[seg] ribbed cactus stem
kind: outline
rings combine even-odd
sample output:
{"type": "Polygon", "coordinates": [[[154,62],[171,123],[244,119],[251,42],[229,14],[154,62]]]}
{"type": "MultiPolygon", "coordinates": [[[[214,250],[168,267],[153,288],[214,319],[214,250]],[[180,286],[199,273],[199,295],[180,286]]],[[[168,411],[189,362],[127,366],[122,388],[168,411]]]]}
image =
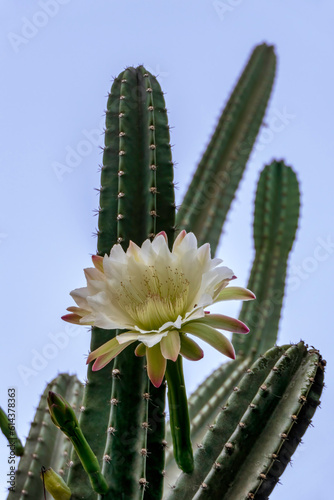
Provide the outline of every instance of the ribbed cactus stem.
{"type": "MultiPolygon", "coordinates": [[[[167,117],[164,100],[159,84],[152,75],[141,66],[137,68],[128,68],[115,79],[109,96],[106,115],[105,145],[101,175],[100,205],[98,237],[98,251],[100,255],[108,254],[113,245],[119,243],[126,250],[131,240],[139,245],[162,230],[166,232],[171,246],[174,238],[174,197],[173,174],[167,117]]],[[[103,499],[128,497],[134,499],[142,497],[148,481],[142,474],[150,475],[150,463],[149,459],[151,434],[144,424],[152,421],[151,413],[154,409],[144,395],[151,392],[151,386],[147,387],[147,376],[144,366],[144,359],[136,357],[131,348],[121,353],[114,361],[98,372],[89,371],[83,406],[84,410],[80,422],[84,433],[103,466],[103,472],[111,489],[103,499]],[[145,442],[147,453],[142,450],[145,442]]],[[[90,500],[83,472],[75,463],[68,480],[75,499],[83,498],[90,500]]],[[[116,335],[115,331],[103,331],[93,327],[91,346],[92,350],[116,335]]],[[[159,463],[163,463],[164,450],[161,442],[159,463]]],[[[160,437],[164,424],[159,422],[157,432],[160,437]]],[[[162,489],[163,477],[160,473],[158,489],[162,489]]],[[[163,387],[159,392],[163,399],[165,393],[163,387]]]]}
{"type": "MultiPolygon", "coordinates": [[[[309,406],[308,402],[308,396],[315,381],[317,373],[324,371],[319,353],[312,350],[309,353],[302,342],[295,346],[292,346],[282,355],[259,388],[257,393],[250,403],[249,407],[243,415],[239,423],[216,459],[216,466],[211,470],[194,497],[194,500],[201,500],[207,498],[211,500],[236,500],[242,498],[267,498],[274,485],[272,480],[270,485],[266,483],[267,477],[279,458],[283,448],[289,458],[285,457],[285,466],[297,445],[289,447],[290,434],[299,421],[301,412],[305,404],[309,406]],[[263,497],[259,492],[263,484],[266,493],[263,497]]],[[[307,428],[303,422],[303,431],[307,428]]],[[[279,476],[276,469],[276,481],[279,476]]],[[[316,409],[313,405],[313,414],[316,409]]]]}
{"type": "Polygon", "coordinates": [[[197,450],[194,457],[195,463],[193,474],[181,474],[171,494],[169,495],[168,500],[188,500],[192,499],[195,493],[212,467],[223,446],[228,440],[235,428],[236,423],[240,421],[249,404],[257,392],[259,387],[264,381],[266,377],[277,361],[287,348],[275,347],[270,350],[251,367],[248,364],[248,370],[234,390],[232,388],[228,400],[220,410],[219,415],[215,423],[211,422],[209,429],[197,450]]]}
{"type": "Polygon", "coordinates": [[[73,386],[78,383],[77,377],[65,374],[61,374],[48,384],[42,396],[29,432],[24,449],[24,454],[21,459],[16,474],[16,479],[15,492],[9,491],[8,500],[26,500],[30,498],[36,500],[43,500],[44,496],[40,476],[41,466],[48,467],[51,465],[52,456],[61,453],[59,445],[64,443],[60,432],[52,422],[49,413],[47,403],[47,395],[50,390],[62,394],[71,398],[73,386]]]}
{"type": "Polygon", "coordinates": [[[165,449],[167,444],[165,440],[165,411],[166,385],[164,382],[159,388],[155,388],[152,383],[149,385],[148,404],[148,419],[142,424],[144,428],[147,428],[147,445],[146,478],[148,486],[144,495],[145,500],[161,500],[163,493],[163,482],[165,474],[165,449]]]}
{"type": "Polygon", "coordinates": [[[200,162],[177,215],[177,224],[181,229],[192,230],[196,235],[200,243],[210,242],[213,253],[217,246],[223,224],[241,178],[248,158],[262,122],[274,79],[276,59],[272,46],[263,44],[256,47],[252,54],[244,71],[223,112],[210,142],[200,162]]]}
{"type": "Polygon", "coordinates": [[[182,358],[180,355],[175,362],[168,360],[167,364],[166,375],[168,386],[168,397],[170,417],[170,429],[173,442],[173,448],[175,460],[178,466],[186,473],[191,473],[194,465],[193,460],[192,446],[190,436],[190,426],[187,399],[182,364],[182,358]]]}
{"type": "Polygon", "coordinates": [[[294,240],[298,222],[300,204],[298,182],[295,174],[291,168],[285,165],[283,161],[275,161],[266,166],[261,174],[259,179],[255,203],[254,225],[255,257],[248,285],[258,298],[252,303],[244,301],[239,319],[247,324],[252,332],[247,336],[234,335],[232,341],[237,354],[247,356],[251,353],[255,358],[276,342],[277,333],[285,287],[285,280],[288,256],[294,240]]]}

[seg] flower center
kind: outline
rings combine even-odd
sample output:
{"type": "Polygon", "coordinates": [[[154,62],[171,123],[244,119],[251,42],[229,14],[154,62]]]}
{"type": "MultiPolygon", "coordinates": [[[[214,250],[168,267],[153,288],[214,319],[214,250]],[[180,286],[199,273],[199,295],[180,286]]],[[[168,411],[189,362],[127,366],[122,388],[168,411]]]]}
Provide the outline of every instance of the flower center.
{"type": "Polygon", "coordinates": [[[133,318],[135,325],[146,331],[157,330],[168,321],[174,322],[180,314],[182,318],[187,311],[187,302],[189,291],[189,282],[181,271],[177,267],[167,266],[162,266],[158,269],[154,266],[146,266],[135,276],[129,276],[127,280],[121,282],[117,295],[117,299],[120,307],[124,308],[129,315],[133,318]]]}

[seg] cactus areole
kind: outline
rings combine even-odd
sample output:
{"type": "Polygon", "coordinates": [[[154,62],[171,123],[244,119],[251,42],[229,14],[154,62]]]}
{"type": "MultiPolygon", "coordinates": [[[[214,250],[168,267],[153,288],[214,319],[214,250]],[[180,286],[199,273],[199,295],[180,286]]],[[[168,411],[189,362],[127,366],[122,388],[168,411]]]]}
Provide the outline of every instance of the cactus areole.
{"type": "Polygon", "coordinates": [[[64,320],[79,324],[96,326],[101,328],[126,330],[91,353],[88,358],[88,363],[95,359],[93,370],[100,370],[129,345],[138,342],[135,352],[138,357],[146,355],[149,378],[156,387],[160,386],[165,375],[167,359],[176,361],[180,354],[191,360],[200,360],[203,356],[203,350],[186,334],[191,334],[204,340],[225,355],[233,359],[235,356],[232,344],[219,330],[225,330],[237,333],[248,333],[249,330],[245,324],[233,318],[218,314],[210,314],[203,309],[226,298],[240,298],[240,289],[243,293],[242,299],[251,299],[256,298],[250,291],[238,288],[234,293],[226,288],[230,281],[235,278],[233,271],[221,265],[221,259],[211,259],[209,243],[198,248],[195,235],[182,230],[174,242],[171,252],[168,247],[167,235],[163,232],[159,233],[152,242],[148,238],[140,248],[131,241],[126,253],[119,244],[114,245],[109,256],[93,256],[94,268],[85,270],[87,287],[70,292],[79,307],[69,307],[70,314],[63,316],[64,320]]]}

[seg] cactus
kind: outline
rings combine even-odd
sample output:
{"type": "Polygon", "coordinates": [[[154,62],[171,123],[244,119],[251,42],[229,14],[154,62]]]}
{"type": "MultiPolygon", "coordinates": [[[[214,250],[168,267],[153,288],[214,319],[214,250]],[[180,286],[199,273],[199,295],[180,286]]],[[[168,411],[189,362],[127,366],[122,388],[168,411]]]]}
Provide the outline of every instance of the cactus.
{"type": "MultiPolygon", "coordinates": [[[[251,327],[250,335],[232,335],[237,359],[224,364],[205,380],[188,400],[183,375],[181,356],[167,359],[164,383],[160,385],[151,377],[152,363],[158,363],[152,355],[160,350],[137,342],[135,350],[119,348],[120,331],[92,326],[90,361],[96,349],[111,362],[95,372],[89,363],[85,387],[73,376],[62,374],[48,385],[42,397],[17,470],[15,491],[9,491],[8,500],[29,499],[40,500],[44,498],[41,472],[45,484],[55,499],[88,500],[130,499],[135,500],[219,499],[230,500],[250,499],[263,500],[269,496],[307,428],[318,404],[323,385],[324,362],[316,349],[309,350],[302,341],[295,345],[275,346],[284,290],[287,262],[296,231],[299,211],[299,189],[295,173],[281,161],[274,161],[264,168],[259,180],[255,204],[254,226],[255,258],[248,286],[257,296],[257,300],[244,303],[239,318],[251,327]],[[104,344],[117,346],[119,354],[114,358],[105,350],[104,344]],[[171,420],[166,424],[165,408],[166,386],[171,420]],[[172,489],[165,486],[174,482],[178,468],[182,470],[172,489]]],[[[96,272],[100,272],[104,256],[118,243],[126,251],[131,241],[139,245],[163,231],[171,251],[175,235],[180,231],[177,242],[184,229],[195,233],[200,243],[209,242],[214,254],[226,215],[234,196],[263,118],[273,83],[276,60],[273,47],[263,44],[255,48],[223,113],[210,143],[200,162],[175,220],[173,167],[164,97],[157,81],[143,66],[125,69],[114,81],[107,102],[105,140],[101,178],[97,255],[93,259],[96,272]]],[[[186,334],[199,334],[196,322],[167,342],[171,353],[179,341],[182,355],[199,360],[202,351],[186,334]]],[[[253,298],[247,290],[229,287],[230,293],[221,292],[223,300],[253,298]]],[[[211,344],[219,316],[206,317],[207,325],[201,334],[211,344]]],[[[63,318],[78,322],[84,309],[70,308],[71,314],[63,318]]],[[[244,324],[233,320],[232,331],[246,332],[244,324]]],[[[0,414],[1,429],[6,430],[6,415],[0,414]]],[[[226,353],[228,343],[219,348],[226,353]]]]}
{"type": "Polygon", "coordinates": [[[196,170],[177,215],[177,223],[180,228],[194,231],[200,243],[210,242],[212,251],[215,252],[224,222],[239,183],[242,177],[246,164],[262,122],[267,104],[272,88],[276,64],[276,57],[272,46],[262,44],[255,48],[219,120],[218,124],[206,150],[196,170]]]}
{"type": "Polygon", "coordinates": [[[24,449],[24,453],[19,463],[18,469],[16,472],[15,491],[9,491],[8,500],[15,500],[18,498],[33,498],[37,500],[43,500],[43,494],[40,477],[41,467],[49,463],[51,457],[55,457],[53,465],[56,472],[58,473],[66,480],[69,468],[70,450],[66,436],[58,432],[51,420],[48,409],[47,402],[47,396],[49,391],[61,393],[70,403],[73,408],[78,414],[82,395],[82,385],[78,380],[76,376],[71,376],[67,374],[60,374],[52,381],[47,386],[42,396],[29,432],[24,449]]]}

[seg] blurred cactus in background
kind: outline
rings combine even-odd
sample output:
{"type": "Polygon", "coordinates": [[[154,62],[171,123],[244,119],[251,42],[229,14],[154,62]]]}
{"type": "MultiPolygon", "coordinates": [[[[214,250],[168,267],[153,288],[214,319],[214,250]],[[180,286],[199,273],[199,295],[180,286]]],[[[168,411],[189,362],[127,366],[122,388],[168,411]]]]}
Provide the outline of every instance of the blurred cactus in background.
{"type": "Polygon", "coordinates": [[[72,292],[79,307],[70,307],[66,321],[92,325],[90,361],[96,359],[95,366],[89,365],[85,386],[74,375],[60,374],[45,389],[23,449],[14,428],[10,434],[10,415],[0,412],[1,429],[21,459],[16,474],[15,491],[9,491],[8,500],[44,500],[44,485],[50,498],[79,500],[160,500],[214,499],[225,500],[268,499],[312,419],[322,391],[325,364],[316,348],[309,349],[303,341],[290,345],[276,346],[277,334],[283,299],[288,258],[295,237],[299,214],[299,188],[295,172],[281,160],[266,165],[259,178],[254,210],[254,234],[255,256],[247,289],[228,283],[234,276],[232,270],[220,271],[220,279],[203,288],[204,276],[218,265],[213,259],[226,217],[262,123],[274,80],[276,59],[273,47],[262,43],[255,48],[219,120],[211,140],[198,165],[180,208],[175,215],[173,167],[165,101],[157,80],[143,66],[126,68],[114,81],[108,99],[100,194],[97,253],[93,258],[94,269],[86,269],[87,288],[72,292]],[[130,328],[124,316],[118,322],[111,312],[107,318],[105,298],[109,295],[113,298],[110,308],[116,303],[107,279],[107,266],[111,266],[112,275],[128,276],[129,284],[120,283],[130,305],[135,304],[142,291],[136,280],[136,269],[148,269],[154,252],[158,254],[157,265],[167,281],[162,282],[154,270],[145,283],[152,312],[130,328]],[[200,337],[231,358],[212,373],[187,400],[181,357],[199,360],[204,353],[188,334],[200,337]],[[166,308],[180,300],[178,295],[168,301],[174,289],[183,286],[174,266],[177,251],[184,270],[189,265],[195,278],[185,293],[194,293],[196,274],[200,277],[198,287],[206,298],[186,310],[181,308],[171,322],[155,300],[157,293],[166,308]],[[239,319],[203,312],[213,301],[244,300],[239,319]],[[217,329],[234,331],[231,343],[217,329]],[[168,391],[170,419],[166,422],[166,387],[168,391]],[[206,245],[197,250],[196,237],[199,246],[210,243],[211,259],[206,245]],[[164,328],[159,330],[158,316],[163,316],[164,328]],[[195,263],[203,262],[203,278],[195,263]],[[184,240],[190,245],[180,252],[184,240]]]}

